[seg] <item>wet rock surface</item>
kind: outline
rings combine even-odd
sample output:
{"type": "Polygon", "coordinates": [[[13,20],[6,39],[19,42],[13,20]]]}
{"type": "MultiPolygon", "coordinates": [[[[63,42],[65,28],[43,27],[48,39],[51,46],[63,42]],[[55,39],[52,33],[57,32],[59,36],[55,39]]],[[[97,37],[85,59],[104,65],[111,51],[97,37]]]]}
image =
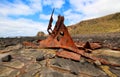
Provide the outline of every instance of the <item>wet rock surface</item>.
{"type": "MultiPolygon", "coordinates": [[[[91,62],[87,59],[83,57],[81,57],[81,61],[76,61],[68,59],[66,59],[55,56],[56,50],[57,49],[39,49],[25,48],[21,43],[17,42],[15,44],[9,44],[8,46],[6,41],[6,46],[2,45],[4,44],[1,45],[0,56],[0,77],[120,77],[120,67],[111,66],[105,65],[97,65],[91,62]],[[10,56],[13,57],[8,61],[3,61],[3,59],[7,60],[10,56]]],[[[118,50],[113,50],[106,48],[100,48],[102,49],[98,49],[91,51],[91,54],[97,57],[105,58],[107,60],[112,63],[120,64],[120,51],[118,50]]],[[[10,42],[11,38],[9,41],[9,43],[11,43],[15,41],[16,40],[12,40],[12,42],[10,42]]]]}

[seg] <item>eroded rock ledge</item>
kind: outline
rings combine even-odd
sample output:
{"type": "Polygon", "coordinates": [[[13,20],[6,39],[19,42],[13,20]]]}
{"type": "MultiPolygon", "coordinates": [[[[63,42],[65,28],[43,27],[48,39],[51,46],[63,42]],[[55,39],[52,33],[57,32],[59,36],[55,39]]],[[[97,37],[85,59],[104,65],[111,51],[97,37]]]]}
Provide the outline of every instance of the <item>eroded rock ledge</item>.
{"type": "MultiPolygon", "coordinates": [[[[119,71],[120,71],[120,67],[109,66],[105,65],[96,65],[82,57],[82,61],[74,61],[69,59],[59,58],[61,57],[56,57],[55,54],[56,50],[50,49],[34,49],[21,47],[21,45],[17,45],[15,46],[19,46],[17,50],[15,49],[12,50],[12,51],[4,53],[0,53],[1,59],[6,55],[11,55],[13,59],[12,58],[10,62],[4,62],[0,61],[0,77],[118,77],[120,76],[119,71]],[[45,59],[38,61],[36,61],[37,56],[38,57],[45,57],[45,59]]],[[[116,51],[108,49],[106,49],[102,48],[104,49],[99,49],[92,52],[93,55],[107,59],[110,62],[120,64],[120,51],[116,51]]],[[[16,48],[14,45],[12,48],[16,48]]]]}

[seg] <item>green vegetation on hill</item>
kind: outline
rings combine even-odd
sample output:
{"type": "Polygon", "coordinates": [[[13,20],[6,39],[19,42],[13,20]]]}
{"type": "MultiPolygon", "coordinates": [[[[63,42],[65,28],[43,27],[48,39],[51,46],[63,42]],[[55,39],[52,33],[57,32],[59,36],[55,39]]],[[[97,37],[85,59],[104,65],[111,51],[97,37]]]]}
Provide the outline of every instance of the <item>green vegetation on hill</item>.
{"type": "Polygon", "coordinates": [[[117,13],[109,15],[102,17],[93,19],[82,21],[74,25],[68,26],[68,31],[69,31],[71,35],[82,34],[94,34],[103,33],[107,33],[120,32],[120,13],[117,13]]]}

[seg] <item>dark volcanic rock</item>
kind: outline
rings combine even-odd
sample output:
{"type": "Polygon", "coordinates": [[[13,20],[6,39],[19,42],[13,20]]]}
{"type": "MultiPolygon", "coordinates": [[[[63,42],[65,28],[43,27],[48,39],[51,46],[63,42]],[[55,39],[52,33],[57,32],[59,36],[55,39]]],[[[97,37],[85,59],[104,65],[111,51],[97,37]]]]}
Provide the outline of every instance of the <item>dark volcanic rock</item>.
{"type": "Polygon", "coordinates": [[[45,57],[43,56],[38,56],[37,58],[36,56],[36,61],[40,61],[45,60],[45,57]]]}
{"type": "Polygon", "coordinates": [[[53,65],[54,65],[61,68],[61,69],[65,69],[69,70],[71,74],[76,75],[87,74],[85,75],[92,76],[96,76],[96,77],[100,75],[107,75],[97,67],[90,63],[86,62],[83,63],[74,61],[67,59],[59,58],[57,58],[51,62],[52,64],[53,65]]]}
{"type": "Polygon", "coordinates": [[[41,40],[47,38],[45,37],[16,37],[12,38],[0,38],[0,50],[5,48],[6,47],[15,45],[20,43],[21,44],[24,42],[22,41],[27,41],[32,42],[37,40],[41,40]]]}
{"type": "MultiPolygon", "coordinates": [[[[55,57],[55,54],[56,50],[52,49],[38,49],[24,48],[21,43],[24,41],[35,42],[38,40],[43,39],[41,38],[35,37],[31,38],[27,37],[22,37],[20,38],[0,38],[0,51],[1,49],[5,50],[9,50],[9,51],[11,55],[8,55],[2,58],[2,61],[4,62],[0,62],[0,77],[108,77],[109,75],[102,69],[96,65],[95,65],[91,62],[87,62],[88,60],[82,56],[81,61],[75,61],[68,59],[61,58],[59,57],[55,57]],[[12,57],[15,58],[11,61],[12,57]],[[83,57],[83,61],[82,59],[83,57]],[[8,62],[9,60],[10,62],[8,62]]],[[[102,43],[103,47],[119,47],[120,41],[120,37],[118,36],[105,36],[104,38],[100,36],[89,36],[85,37],[80,37],[74,38],[74,41],[80,41],[84,42],[88,41],[93,42],[98,42],[102,43]]],[[[100,50],[93,50],[91,54],[95,54],[99,57],[107,59],[108,61],[112,61],[114,63],[120,63],[120,57],[118,53],[119,51],[108,50],[105,48],[103,51],[102,47],[100,50]],[[97,53],[98,51],[98,55],[97,53]],[[110,53],[111,51],[111,55],[110,53]],[[101,56],[102,55],[104,56],[101,56]]],[[[120,68],[115,67],[113,68],[109,66],[109,71],[111,71],[111,72],[119,77],[120,75],[119,73],[120,69],[120,68]]],[[[2,56],[3,54],[4,53],[0,53],[2,56]]],[[[7,53],[9,52],[4,52],[7,53]]]]}
{"type": "Polygon", "coordinates": [[[11,61],[12,57],[11,55],[6,55],[8,56],[4,56],[2,59],[1,58],[2,62],[7,62],[11,61]]]}

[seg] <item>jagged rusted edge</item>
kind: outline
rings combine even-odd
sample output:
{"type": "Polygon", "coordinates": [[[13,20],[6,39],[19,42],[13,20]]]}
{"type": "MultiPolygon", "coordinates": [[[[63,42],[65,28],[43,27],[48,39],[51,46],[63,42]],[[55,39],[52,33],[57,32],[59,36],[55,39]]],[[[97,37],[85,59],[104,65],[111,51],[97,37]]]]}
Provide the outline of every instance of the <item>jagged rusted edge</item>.
{"type": "Polygon", "coordinates": [[[70,51],[66,52],[66,51],[59,52],[55,55],[59,56],[72,59],[76,60],[81,59],[77,57],[79,56],[80,58],[80,55],[84,56],[93,60],[96,61],[98,60],[99,61],[103,64],[111,65],[120,66],[120,65],[112,64],[107,61],[107,60],[91,56],[91,55],[87,53],[86,54],[84,50],[79,50],[75,44],[74,43],[70,35],[69,34],[67,29],[64,24],[64,17],[59,15],[58,18],[58,19],[55,26],[53,31],[52,32],[48,37],[47,39],[40,41],[38,41],[39,45],[38,46],[31,43],[29,44],[30,43],[25,43],[28,45],[32,45],[30,46],[41,48],[41,47],[48,48],[61,48],[66,49],[74,52],[68,52],[70,51]]]}

